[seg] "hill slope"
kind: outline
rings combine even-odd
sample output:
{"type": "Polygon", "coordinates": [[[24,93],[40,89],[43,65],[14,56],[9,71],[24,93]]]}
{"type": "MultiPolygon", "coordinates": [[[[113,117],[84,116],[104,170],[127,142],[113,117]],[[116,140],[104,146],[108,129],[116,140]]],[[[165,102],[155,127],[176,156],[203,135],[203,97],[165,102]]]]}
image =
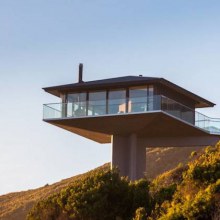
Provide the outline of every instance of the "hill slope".
{"type": "MultiPolygon", "coordinates": [[[[6,195],[0,196],[0,220],[24,220],[27,214],[34,204],[38,201],[48,197],[66,187],[78,179],[80,179],[83,174],[81,175],[75,176],[61,181],[54,184],[45,186],[37,189],[22,192],[12,193],[6,195]]],[[[186,164],[189,160],[189,157],[192,151],[196,151],[201,152],[202,148],[200,147],[192,147],[188,148],[157,148],[147,149],[147,172],[146,174],[149,179],[155,178],[156,176],[176,167],[180,163],[186,164]]],[[[106,164],[99,168],[101,169],[105,169],[109,167],[109,164],[106,164]]]]}
{"type": "Polygon", "coordinates": [[[198,155],[200,155],[204,148],[200,147],[174,147],[170,147],[168,148],[147,148],[147,155],[146,172],[146,177],[149,179],[153,179],[157,177],[159,175],[163,173],[173,169],[179,165],[180,163],[184,165],[185,164],[187,164],[190,160],[190,158],[191,152],[196,151],[198,155]]]}
{"type": "MultiPolygon", "coordinates": [[[[76,176],[62,180],[59,182],[36,189],[21,192],[17,192],[4,195],[0,196],[0,219],[3,220],[24,220],[28,212],[32,207],[34,203],[51,195],[58,192],[69,185],[73,182],[76,181],[81,178],[84,174],[81,174],[76,176]]],[[[110,164],[106,164],[96,169],[104,169],[110,166],[108,165],[110,164]]]]}
{"type": "Polygon", "coordinates": [[[89,172],[80,179],[60,192],[49,197],[35,204],[28,215],[28,220],[79,220],[83,219],[98,220],[111,220],[115,219],[126,220],[220,220],[220,214],[220,143],[213,147],[207,147],[203,153],[199,156],[194,153],[191,155],[194,159],[186,165],[180,165],[174,169],[159,176],[150,182],[144,179],[132,182],[125,178],[120,178],[119,174],[117,169],[98,170],[89,172]]]}

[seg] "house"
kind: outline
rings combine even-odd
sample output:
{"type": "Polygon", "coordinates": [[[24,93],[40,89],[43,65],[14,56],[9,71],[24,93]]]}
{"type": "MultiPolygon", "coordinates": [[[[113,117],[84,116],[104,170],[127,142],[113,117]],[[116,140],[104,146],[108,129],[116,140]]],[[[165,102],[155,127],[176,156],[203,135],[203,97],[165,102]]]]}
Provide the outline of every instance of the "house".
{"type": "Polygon", "coordinates": [[[112,166],[118,166],[121,176],[128,176],[132,181],[143,177],[146,169],[146,147],[165,147],[169,146],[176,147],[199,146],[214,145],[220,138],[220,119],[212,119],[196,111],[197,108],[214,107],[215,104],[163,78],[136,76],[128,76],[92,81],[84,82],[82,78],[83,72],[83,65],[79,64],[79,78],[78,83],[42,88],[47,92],[60,98],[60,103],[44,104],[44,121],[99,143],[112,143],[112,166]]]}

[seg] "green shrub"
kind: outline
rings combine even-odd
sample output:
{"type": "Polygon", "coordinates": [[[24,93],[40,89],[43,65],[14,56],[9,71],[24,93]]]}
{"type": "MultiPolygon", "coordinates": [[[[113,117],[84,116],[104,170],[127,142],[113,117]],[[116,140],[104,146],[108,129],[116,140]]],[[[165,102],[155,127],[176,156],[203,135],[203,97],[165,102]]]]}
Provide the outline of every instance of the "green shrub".
{"type": "Polygon", "coordinates": [[[220,149],[218,144],[215,148],[211,147],[206,148],[205,153],[198,158],[194,161],[189,163],[189,168],[184,174],[182,183],[178,186],[176,191],[170,204],[163,211],[163,203],[160,208],[161,216],[157,219],[162,220],[180,220],[184,219],[191,220],[208,220],[212,219],[213,214],[216,210],[216,204],[217,200],[215,198],[219,198],[220,186],[220,149]]]}
{"type": "Polygon", "coordinates": [[[147,180],[143,179],[133,182],[128,181],[128,179],[120,177],[117,169],[103,169],[91,171],[60,192],[44,200],[38,202],[31,210],[27,218],[29,220],[70,220],[113,220],[117,219],[128,220],[142,220],[146,219],[151,220],[210,220],[214,216],[220,216],[220,204],[219,200],[220,196],[220,143],[215,148],[211,147],[206,148],[205,152],[195,160],[189,163],[188,166],[180,167],[162,175],[151,183],[151,189],[148,188],[150,184],[147,180]],[[148,191],[151,190],[151,195],[148,191]]]}
{"type": "Polygon", "coordinates": [[[159,191],[154,194],[154,202],[160,205],[161,204],[165,201],[168,200],[169,202],[172,198],[176,190],[176,184],[173,184],[167,187],[162,187],[159,191]]]}
{"type": "Polygon", "coordinates": [[[51,220],[59,218],[64,215],[63,219],[90,220],[112,220],[117,217],[123,219],[131,219],[138,207],[142,206],[149,209],[150,200],[149,193],[149,182],[143,179],[132,183],[125,178],[120,178],[117,169],[104,171],[102,170],[91,172],[86,176],[52,197],[51,197],[36,204],[29,214],[27,220],[51,220]]]}
{"type": "Polygon", "coordinates": [[[135,218],[132,219],[134,220],[146,220],[146,215],[147,215],[146,211],[144,207],[140,207],[136,210],[135,214],[135,218]]]}
{"type": "Polygon", "coordinates": [[[220,195],[220,179],[218,179],[214,185],[213,190],[214,193],[219,193],[220,195]]]}
{"type": "Polygon", "coordinates": [[[132,202],[132,210],[134,211],[140,207],[144,207],[147,211],[148,213],[150,212],[152,207],[151,200],[149,193],[149,183],[148,181],[144,179],[140,179],[140,180],[133,182],[132,182],[129,184],[131,192],[132,202]]]}
{"type": "Polygon", "coordinates": [[[196,151],[192,151],[190,155],[190,158],[192,158],[196,156],[197,156],[197,152],[196,151]]]}
{"type": "Polygon", "coordinates": [[[55,196],[51,196],[49,199],[45,200],[43,200],[39,202],[34,206],[29,214],[28,213],[27,219],[30,220],[43,220],[45,219],[50,220],[54,220],[58,218],[61,214],[61,210],[57,203],[56,202],[56,198],[55,196]]]}
{"type": "Polygon", "coordinates": [[[215,148],[213,147],[208,147],[205,149],[205,153],[200,156],[197,160],[189,164],[189,169],[187,173],[185,174],[189,177],[188,178],[202,182],[206,184],[217,182],[215,181],[220,178],[220,153],[219,146],[218,144],[215,148]]]}

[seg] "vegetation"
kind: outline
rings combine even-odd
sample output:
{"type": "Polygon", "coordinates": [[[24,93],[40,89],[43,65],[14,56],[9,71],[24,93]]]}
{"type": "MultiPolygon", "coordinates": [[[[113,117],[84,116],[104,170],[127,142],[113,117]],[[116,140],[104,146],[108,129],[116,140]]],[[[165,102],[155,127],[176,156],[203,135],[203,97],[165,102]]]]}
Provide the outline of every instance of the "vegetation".
{"type": "Polygon", "coordinates": [[[147,219],[170,220],[215,220],[220,219],[220,215],[216,216],[219,211],[219,201],[220,193],[219,189],[220,181],[220,144],[218,144],[214,147],[208,147],[203,154],[194,161],[190,162],[187,167],[186,171],[182,172],[182,180],[178,184],[174,185],[170,185],[166,186],[164,191],[163,187],[157,191],[158,196],[154,196],[156,204],[152,213],[154,213],[154,216],[147,219]]]}
{"type": "Polygon", "coordinates": [[[145,220],[147,215],[146,211],[144,207],[140,207],[136,210],[135,214],[135,218],[132,219],[134,220],[145,220]]]}
{"type": "Polygon", "coordinates": [[[117,218],[122,219],[132,219],[136,209],[140,207],[150,210],[149,183],[147,180],[142,179],[133,183],[128,181],[126,178],[120,178],[117,169],[109,170],[95,170],[88,173],[80,179],[59,193],[52,196],[45,200],[43,200],[36,204],[27,217],[28,220],[43,220],[64,219],[101,220],[105,219],[110,220],[117,218]]]}
{"type": "Polygon", "coordinates": [[[197,152],[196,151],[192,151],[190,155],[191,158],[195,157],[196,155],[197,157],[197,152]]]}
{"type": "MultiPolygon", "coordinates": [[[[0,198],[1,203],[0,208],[0,220],[12,220],[17,219],[22,220],[26,219],[27,214],[29,213],[33,206],[35,204],[39,201],[44,200],[50,196],[61,191],[63,189],[69,186],[78,179],[82,179],[82,176],[87,175],[86,173],[68,178],[52,184],[46,184],[45,186],[35,189],[20,192],[10,193],[5,195],[1,195],[0,198]]],[[[202,153],[203,149],[202,147],[191,147],[181,148],[170,147],[166,148],[147,148],[147,171],[146,175],[150,181],[152,180],[161,174],[168,170],[174,169],[178,164],[183,165],[187,164],[190,160],[194,160],[196,158],[202,153]],[[190,158],[191,151],[199,152],[197,156],[190,158]],[[175,160],[172,159],[175,158],[175,160]]],[[[108,170],[110,165],[108,162],[104,165],[96,168],[97,169],[101,169],[108,170]]],[[[175,174],[176,178],[177,177],[182,175],[175,174]]]]}
{"type": "Polygon", "coordinates": [[[82,176],[66,188],[50,197],[39,202],[33,207],[27,217],[28,220],[67,220],[71,219],[76,220],[113,220],[117,219],[126,220],[214,220],[220,219],[220,143],[213,147],[207,147],[203,154],[197,157],[193,152],[194,160],[185,165],[180,165],[175,169],[165,173],[156,178],[150,184],[145,178],[138,181],[132,182],[125,178],[120,178],[117,169],[110,170],[108,169],[94,170],[82,176]]]}

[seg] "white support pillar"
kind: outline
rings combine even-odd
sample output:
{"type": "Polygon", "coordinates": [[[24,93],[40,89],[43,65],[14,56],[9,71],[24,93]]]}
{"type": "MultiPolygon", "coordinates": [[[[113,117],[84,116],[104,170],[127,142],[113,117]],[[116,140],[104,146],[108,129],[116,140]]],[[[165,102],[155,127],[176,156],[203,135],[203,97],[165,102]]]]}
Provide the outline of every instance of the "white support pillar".
{"type": "Polygon", "coordinates": [[[131,134],[131,135],[127,137],[117,136],[116,135],[112,136],[112,160],[111,167],[115,166],[119,168],[121,177],[122,176],[128,176],[130,180],[136,180],[144,177],[144,176],[146,169],[146,148],[140,142],[140,145],[137,137],[136,134],[131,134]]]}

